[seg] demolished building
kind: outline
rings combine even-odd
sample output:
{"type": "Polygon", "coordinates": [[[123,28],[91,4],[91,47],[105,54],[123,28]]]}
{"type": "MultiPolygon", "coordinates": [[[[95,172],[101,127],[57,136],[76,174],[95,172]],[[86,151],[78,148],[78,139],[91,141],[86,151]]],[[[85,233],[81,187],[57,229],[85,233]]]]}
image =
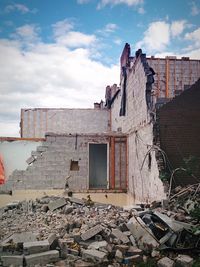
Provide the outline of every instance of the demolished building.
{"type": "MultiPolygon", "coordinates": [[[[71,189],[76,191],[101,190],[106,191],[124,192],[128,191],[136,201],[149,202],[160,199],[165,197],[164,188],[159,176],[159,168],[156,154],[160,149],[155,142],[155,134],[154,130],[156,119],[155,104],[165,103],[179,93],[191,86],[200,76],[200,60],[191,61],[187,58],[178,59],[174,58],[159,59],[153,58],[147,58],[140,48],[135,55],[131,57],[130,45],[126,44],[121,56],[120,88],[115,85],[106,87],[106,103],[95,103],[94,109],[21,109],[21,139],[42,142],[31,152],[27,161],[28,165],[26,169],[13,171],[3,188],[24,189],[33,189],[64,188],[68,177],[68,184],[71,189]]],[[[1,139],[4,143],[9,141],[1,139]]]]}

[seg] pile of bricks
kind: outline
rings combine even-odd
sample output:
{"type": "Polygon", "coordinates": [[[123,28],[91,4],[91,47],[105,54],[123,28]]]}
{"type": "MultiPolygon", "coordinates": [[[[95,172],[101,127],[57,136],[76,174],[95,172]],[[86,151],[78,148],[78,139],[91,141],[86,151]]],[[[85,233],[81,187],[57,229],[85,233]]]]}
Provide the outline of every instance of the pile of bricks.
{"type": "MultiPolygon", "coordinates": [[[[0,225],[0,246],[1,266],[44,266],[48,267],[59,266],[107,266],[111,267],[126,266],[141,266],[140,263],[147,264],[153,262],[151,266],[168,267],[177,265],[191,267],[194,261],[193,257],[175,252],[166,253],[160,252],[161,245],[170,237],[171,232],[166,234],[161,238],[155,237],[151,228],[151,224],[145,223],[142,218],[146,218],[151,214],[158,217],[167,216],[156,211],[152,212],[149,208],[144,207],[140,205],[135,205],[129,208],[122,208],[106,204],[96,203],[83,199],[78,199],[71,197],[50,197],[46,196],[35,201],[12,202],[0,210],[0,214],[2,219],[0,225]]],[[[164,228],[161,223],[158,228],[164,228]]]]}

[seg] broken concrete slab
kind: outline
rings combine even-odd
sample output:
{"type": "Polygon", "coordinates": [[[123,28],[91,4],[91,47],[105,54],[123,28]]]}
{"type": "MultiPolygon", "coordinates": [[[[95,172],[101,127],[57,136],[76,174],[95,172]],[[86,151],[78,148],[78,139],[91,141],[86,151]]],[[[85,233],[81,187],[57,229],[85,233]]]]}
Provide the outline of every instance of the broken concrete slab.
{"type": "Polygon", "coordinates": [[[27,266],[30,266],[38,264],[44,264],[56,262],[59,258],[59,252],[56,250],[53,250],[45,252],[29,255],[27,256],[25,256],[25,261],[27,266]]]}
{"type": "Polygon", "coordinates": [[[193,258],[189,257],[191,256],[185,255],[181,255],[180,253],[176,259],[176,264],[181,267],[192,267],[194,261],[193,258]]]}
{"type": "Polygon", "coordinates": [[[24,254],[31,254],[43,252],[48,251],[50,247],[48,240],[44,240],[42,241],[26,242],[23,244],[24,254]]]}
{"type": "Polygon", "coordinates": [[[1,256],[1,260],[3,264],[4,267],[11,266],[23,266],[23,262],[24,256],[22,255],[16,256],[10,255],[8,256],[1,256]]]}
{"type": "Polygon", "coordinates": [[[160,267],[174,267],[175,266],[175,262],[169,258],[167,257],[165,257],[161,259],[157,262],[157,266],[160,267]]]}
{"type": "Polygon", "coordinates": [[[69,205],[65,205],[67,206],[64,206],[63,211],[64,214],[70,214],[73,210],[73,206],[69,205]]]}
{"type": "Polygon", "coordinates": [[[138,243],[139,248],[148,250],[152,250],[153,248],[157,248],[160,244],[155,238],[149,227],[144,223],[140,217],[132,217],[127,224],[128,229],[129,229],[134,237],[138,243]]]}
{"type": "Polygon", "coordinates": [[[82,240],[86,241],[87,240],[94,236],[102,231],[102,227],[101,225],[97,225],[91,228],[81,235],[82,240]]]}
{"type": "Polygon", "coordinates": [[[106,248],[108,244],[107,241],[94,241],[96,242],[92,242],[88,247],[88,249],[93,249],[106,248]]]}
{"type": "Polygon", "coordinates": [[[130,242],[129,238],[125,235],[124,236],[123,232],[117,229],[112,229],[112,235],[116,237],[120,240],[125,244],[130,242]]]}
{"type": "Polygon", "coordinates": [[[83,258],[86,259],[91,259],[95,261],[97,260],[98,261],[103,261],[107,259],[107,254],[104,252],[93,249],[86,249],[88,250],[83,250],[82,253],[83,258]]]}
{"type": "Polygon", "coordinates": [[[2,241],[1,246],[7,245],[5,244],[11,242],[12,242],[16,244],[16,245],[26,242],[30,242],[37,241],[37,234],[35,234],[31,232],[22,232],[20,233],[16,233],[14,234],[2,241]]]}
{"type": "Polygon", "coordinates": [[[72,197],[69,197],[69,201],[72,203],[79,204],[80,205],[84,205],[85,204],[84,200],[72,197]]]}
{"type": "Polygon", "coordinates": [[[66,201],[65,198],[59,198],[59,199],[52,201],[49,202],[48,207],[50,211],[53,211],[66,205],[66,201]]]}

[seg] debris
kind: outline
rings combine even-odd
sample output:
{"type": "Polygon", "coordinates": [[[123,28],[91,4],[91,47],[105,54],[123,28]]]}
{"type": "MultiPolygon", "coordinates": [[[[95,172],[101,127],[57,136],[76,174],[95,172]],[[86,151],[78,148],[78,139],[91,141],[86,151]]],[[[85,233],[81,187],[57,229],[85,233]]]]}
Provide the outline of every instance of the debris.
{"type": "Polygon", "coordinates": [[[50,251],[44,252],[30,255],[26,256],[25,257],[26,265],[29,266],[35,265],[38,264],[43,264],[52,263],[58,261],[59,257],[59,252],[56,250],[52,250],[50,251]]]}
{"type": "MultiPolygon", "coordinates": [[[[116,206],[97,203],[89,205],[87,201],[82,199],[45,196],[34,201],[25,201],[19,202],[12,208],[1,208],[1,215],[2,219],[0,223],[1,260],[4,265],[9,264],[14,264],[16,255],[16,264],[29,266],[39,264],[44,267],[65,266],[124,266],[137,266],[138,263],[149,262],[161,267],[170,266],[174,266],[175,262],[181,266],[190,266],[193,261],[192,255],[195,257],[200,250],[200,226],[198,220],[189,216],[187,209],[181,209],[187,201],[186,198],[181,206],[173,200],[173,207],[170,199],[168,209],[164,209],[160,206],[152,210],[152,205],[138,205],[138,211],[136,211],[136,207],[124,209],[116,206]],[[184,214],[182,222],[175,220],[178,214],[184,214]],[[184,251],[185,255],[176,256],[184,251]]],[[[197,191],[193,188],[191,192],[196,192],[196,197],[198,197],[197,191]]],[[[184,192],[180,188],[178,192],[184,192]]]]}
{"type": "Polygon", "coordinates": [[[8,255],[10,256],[1,256],[1,260],[3,264],[3,266],[23,266],[23,257],[24,259],[23,255],[18,256],[14,256],[8,255]]]}
{"type": "Polygon", "coordinates": [[[48,251],[50,247],[48,240],[44,240],[42,241],[26,242],[23,244],[24,254],[32,254],[41,252],[48,251]]]}
{"type": "Polygon", "coordinates": [[[84,240],[84,241],[89,239],[102,231],[102,227],[101,225],[97,225],[93,227],[81,235],[82,240],[84,240]]]}
{"type": "Polygon", "coordinates": [[[192,260],[194,259],[187,255],[178,255],[177,259],[176,257],[176,262],[178,266],[183,267],[192,267],[194,261],[192,260]]]}
{"type": "Polygon", "coordinates": [[[54,210],[62,207],[66,205],[66,200],[63,198],[59,198],[59,199],[52,201],[48,204],[48,206],[49,210],[54,211],[54,210]]]}
{"type": "Polygon", "coordinates": [[[175,265],[174,261],[167,257],[165,257],[161,259],[157,262],[157,266],[160,267],[174,267],[175,265]]]}

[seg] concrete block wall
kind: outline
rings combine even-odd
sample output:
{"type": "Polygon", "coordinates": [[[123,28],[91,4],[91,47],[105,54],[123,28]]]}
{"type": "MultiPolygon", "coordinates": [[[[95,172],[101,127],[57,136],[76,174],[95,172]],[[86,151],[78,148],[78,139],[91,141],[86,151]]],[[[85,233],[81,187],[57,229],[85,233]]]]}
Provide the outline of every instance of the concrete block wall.
{"type": "Polygon", "coordinates": [[[121,102],[121,92],[117,97],[111,108],[111,127],[112,131],[120,131],[128,135],[128,190],[134,197],[136,201],[143,202],[150,202],[154,200],[159,200],[165,197],[163,185],[159,177],[159,171],[155,156],[155,151],[153,151],[153,125],[151,121],[151,117],[147,108],[145,95],[147,78],[145,72],[143,64],[139,57],[133,67],[127,69],[127,84],[126,91],[127,95],[126,110],[126,115],[120,117],[119,114],[121,102]],[[148,155],[148,151],[152,148],[151,152],[148,155]]]}
{"type": "MultiPolygon", "coordinates": [[[[28,166],[26,170],[15,170],[9,178],[7,182],[4,187],[4,189],[49,189],[56,188],[65,189],[66,177],[71,176],[69,180],[69,186],[71,189],[82,190],[88,189],[89,187],[88,173],[89,155],[88,143],[109,143],[109,137],[102,136],[88,135],[51,135],[46,137],[46,140],[41,147],[41,145],[37,147],[37,151],[39,154],[36,159],[32,164],[28,166]],[[79,171],[70,171],[70,166],[71,160],[78,161],[79,171]]],[[[33,154],[36,154],[34,150],[33,154]]]]}
{"type": "Polygon", "coordinates": [[[126,93],[127,93],[126,112],[126,116],[119,116],[120,107],[121,103],[121,91],[118,95],[112,107],[111,112],[111,117],[112,131],[118,131],[119,129],[124,133],[129,133],[141,126],[147,123],[149,116],[147,109],[145,95],[146,81],[146,77],[143,65],[141,61],[139,60],[135,67],[128,70],[127,84],[127,88],[126,93]]]}
{"type": "Polygon", "coordinates": [[[39,108],[35,109],[21,109],[21,137],[26,138],[44,138],[46,132],[51,132],[59,134],[66,133],[107,133],[110,129],[110,122],[109,111],[106,109],[48,109],[39,108]]]}

